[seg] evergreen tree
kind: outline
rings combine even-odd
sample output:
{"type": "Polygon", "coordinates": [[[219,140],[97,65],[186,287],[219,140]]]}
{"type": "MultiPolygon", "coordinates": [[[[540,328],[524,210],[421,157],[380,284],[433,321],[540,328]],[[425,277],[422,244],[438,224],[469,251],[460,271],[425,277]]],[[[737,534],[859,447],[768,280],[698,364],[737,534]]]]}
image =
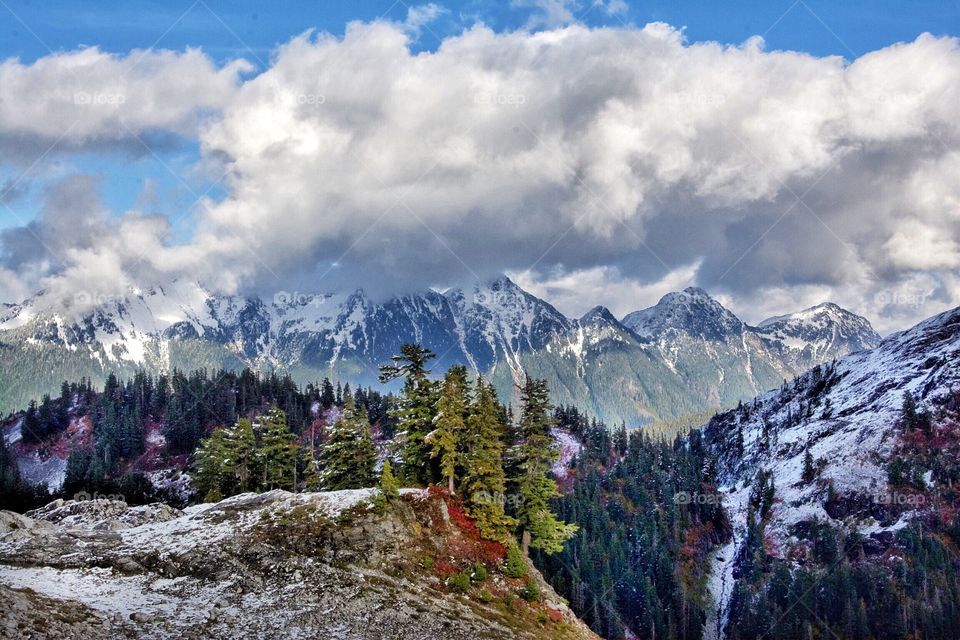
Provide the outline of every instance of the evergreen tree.
{"type": "Polygon", "coordinates": [[[22,480],[16,460],[13,454],[7,447],[1,433],[0,435],[0,508],[18,510],[31,507],[35,493],[22,480]]]}
{"type": "Polygon", "coordinates": [[[392,472],[392,466],[390,460],[386,459],[383,464],[380,481],[380,492],[384,499],[389,502],[399,497],[399,486],[392,472]]]}
{"type": "Polygon", "coordinates": [[[228,457],[226,464],[229,487],[228,491],[232,495],[234,488],[241,493],[254,490],[262,471],[258,467],[261,458],[258,454],[256,438],[251,420],[241,418],[233,427],[224,433],[224,443],[228,457]]]}
{"type": "Polygon", "coordinates": [[[205,502],[217,502],[230,495],[229,490],[225,490],[224,485],[228,483],[234,469],[229,443],[224,429],[215,429],[211,435],[202,441],[195,454],[194,463],[194,469],[191,475],[195,486],[205,502]]]}
{"type": "Polygon", "coordinates": [[[405,379],[402,396],[392,415],[397,421],[396,437],[402,462],[402,476],[408,482],[424,485],[433,482],[435,473],[430,465],[430,448],[424,439],[432,429],[437,396],[437,384],[429,378],[428,362],[436,356],[433,352],[416,344],[403,344],[399,355],[393,356],[393,364],[381,366],[380,382],[384,383],[401,378],[405,379]]]}
{"type": "Polygon", "coordinates": [[[549,554],[562,550],[564,542],[574,535],[579,527],[559,521],[550,509],[550,500],[559,495],[556,483],[549,475],[553,461],[559,458],[559,451],[549,431],[554,422],[550,412],[553,408],[549,401],[549,392],[545,380],[533,380],[527,375],[523,386],[519,388],[521,396],[521,416],[516,431],[516,441],[511,455],[516,466],[517,476],[513,479],[518,495],[516,515],[521,531],[521,545],[525,556],[531,548],[540,549],[549,554]]]}
{"type": "Polygon", "coordinates": [[[812,482],[816,476],[816,469],[812,455],[808,446],[805,450],[801,476],[803,481],[808,482],[812,482]]]}
{"type": "Polygon", "coordinates": [[[336,398],[333,386],[328,378],[324,378],[321,384],[320,401],[321,405],[324,409],[328,409],[335,404],[336,398]]]}
{"type": "Polygon", "coordinates": [[[321,484],[325,490],[356,489],[372,486],[376,455],[365,413],[357,412],[353,395],[346,395],[342,416],[333,426],[320,454],[321,484]]]}
{"type": "Polygon", "coordinates": [[[455,490],[455,478],[459,453],[459,445],[465,426],[465,417],[467,406],[467,370],[464,366],[456,365],[448,370],[444,378],[437,403],[437,410],[434,419],[435,429],[425,437],[425,442],[432,447],[431,458],[440,458],[441,473],[447,481],[449,493],[453,494],[455,490]]]}
{"type": "Polygon", "coordinates": [[[493,387],[485,383],[482,376],[478,376],[469,409],[462,440],[464,464],[464,475],[462,481],[468,515],[475,519],[479,530],[485,538],[504,541],[516,522],[505,513],[504,496],[506,480],[502,459],[504,449],[503,440],[505,428],[501,420],[501,409],[498,405],[493,387]]]}
{"type": "Polygon", "coordinates": [[[297,479],[296,469],[297,453],[294,434],[288,428],[286,414],[274,406],[265,416],[259,416],[254,425],[255,429],[259,428],[261,432],[260,462],[262,466],[262,487],[267,490],[289,486],[292,491],[296,491],[297,479]]]}

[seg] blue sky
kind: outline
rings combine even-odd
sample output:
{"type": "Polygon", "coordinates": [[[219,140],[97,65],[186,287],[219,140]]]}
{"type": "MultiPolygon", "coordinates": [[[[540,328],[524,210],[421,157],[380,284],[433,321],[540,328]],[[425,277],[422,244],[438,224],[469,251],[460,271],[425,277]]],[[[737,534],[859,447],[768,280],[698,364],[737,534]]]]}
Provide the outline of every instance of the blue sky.
{"type": "MultiPolygon", "coordinates": [[[[340,35],[348,21],[384,18],[402,21],[413,2],[367,0],[310,2],[282,0],[267,3],[244,0],[219,1],[107,2],[92,0],[84,2],[5,0],[0,8],[0,56],[30,61],[54,51],[94,44],[113,53],[153,46],[177,49],[197,45],[219,59],[255,55],[267,62],[271,49],[298,33],[313,28],[340,35]]],[[[856,56],[895,42],[912,40],[923,31],[939,35],[960,33],[960,3],[956,0],[832,0],[754,0],[722,3],[715,0],[628,1],[623,12],[613,16],[584,0],[569,10],[580,21],[590,25],[646,24],[655,20],[686,27],[688,40],[739,43],[752,35],[763,35],[769,48],[805,51],[818,55],[856,56]]],[[[422,35],[420,46],[432,50],[441,38],[479,20],[498,31],[521,28],[537,10],[533,2],[486,2],[471,0],[463,2],[437,2],[449,12],[422,35]]]]}

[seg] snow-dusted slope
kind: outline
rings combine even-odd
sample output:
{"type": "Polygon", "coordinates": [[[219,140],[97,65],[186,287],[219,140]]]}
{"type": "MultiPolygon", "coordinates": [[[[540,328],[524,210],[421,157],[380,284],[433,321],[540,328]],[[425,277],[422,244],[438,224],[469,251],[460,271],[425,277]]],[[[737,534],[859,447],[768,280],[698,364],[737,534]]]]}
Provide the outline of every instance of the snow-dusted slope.
{"type": "MultiPolygon", "coordinates": [[[[880,504],[888,494],[886,464],[894,444],[895,431],[905,392],[910,392],[924,405],[929,407],[960,387],[960,307],[931,318],[909,330],[887,337],[876,348],[847,355],[832,366],[817,367],[778,390],[768,392],[740,409],[720,414],[704,427],[705,436],[717,456],[728,510],[735,530],[735,541],[719,554],[711,584],[722,618],[732,589],[733,558],[746,533],[746,506],[754,476],[762,469],[772,472],[777,497],[766,530],[772,552],[784,557],[795,542],[796,525],[817,520],[858,529],[868,540],[903,526],[910,512],[895,521],[885,522],[863,513],[856,517],[832,518],[827,508],[828,489],[833,496],[861,504],[880,504]],[[803,480],[804,457],[808,449],[817,470],[815,481],[803,480]],[[742,433],[743,451],[737,446],[742,433]]],[[[797,316],[773,320],[765,326],[785,327],[796,321],[797,316]]],[[[814,309],[809,315],[816,317],[824,310],[814,309]]],[[[708,637],[716,637],[716,629],[711,629],[708,637]]]]}

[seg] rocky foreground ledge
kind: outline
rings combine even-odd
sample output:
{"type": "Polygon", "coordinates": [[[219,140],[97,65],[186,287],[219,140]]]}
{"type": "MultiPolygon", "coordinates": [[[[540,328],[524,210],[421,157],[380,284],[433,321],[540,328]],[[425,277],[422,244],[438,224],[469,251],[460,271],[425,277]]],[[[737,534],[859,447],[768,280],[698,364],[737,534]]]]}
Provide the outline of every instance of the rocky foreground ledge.
{"type": "Polygon", "coordinates": [[[161,504],[133,507],[112,500],[58,501],[25,515],[0,510],[0,638],[291,638],[372,639],[595,638],[530,565],[526,579],[508,578],[501,570],[502,546],[481,540],[456,505],[440,493],[405,489],[398,500],[385,507],[374,506],[374,490],[295,494],[282,491],[242,495],[180,511],[161,504]],[[472,582],[454,584],[461,571],[473,572],[472,582]]]}

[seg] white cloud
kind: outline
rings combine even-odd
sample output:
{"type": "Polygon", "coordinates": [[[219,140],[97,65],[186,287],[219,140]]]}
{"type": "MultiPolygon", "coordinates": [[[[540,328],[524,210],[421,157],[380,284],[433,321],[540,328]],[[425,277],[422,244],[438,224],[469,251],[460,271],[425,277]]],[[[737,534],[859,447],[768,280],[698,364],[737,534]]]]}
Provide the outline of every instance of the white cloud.
{"type": "Polygon", "coordinates": [[[539,297],[548,300],[562,312],[571,317],[580,317],[602,301],[609,301],[611,312],[618,317],[623,317],[629,312],[654,306],[665,294],[695,285],[698,264],[692,264],[670,271],[658,280],[646,283],[623,277],[615,267],[601,266],[573,271],[561,271],[541,277],[530,271],[517,272],[508,274],[519,286],[539,297]]]}
{"type": "MultiPolygon", "coordinates": [[[[30,141],[42,151],[55,144],[68,148],[82,148],[94,145],[123,142],[151,132],[195,136],[205,115],[228,102],[236,88],[240,73],[252,68],[247,62],[237,61],[219,69],[200,49],[189,49],[181,53],[157,50],[135,50],[121,56],[90,48],[72,52],[52,54],[27,65],[11,58],[0,63],[0,148],[14,156],[13,141],[20,145],[30,141]]],[[[37,158],[28,155],[24,159],[29,163],[37,158]]]]}
{"type": "MultiPolygon", "coordinates": [[[[766,308],[766,300],[808,304],[831,296],[861,312],[874,311],[890,327],[960,301],[955,276],[960,268],[956,239],[960,233],[960,127],[953,114],[960,101],[960,48],[956,39],[927,36],[847,61],[765,49],[759,37],[738,46],[686,42],[681,31],[660,23],[640,29],[590,29],[577,25],[545,31],[497,34],[480,25],[444,41],[435,52],[410,52],[411,26],[435,15],[425,7],[404,23],[350,24],[343,39],[306,33],[277,49],[270,69],[236,86],[241,63],[218,69],[198,52],[154,54],[135,85],[147,108],[89,117],[81,123],[88,140],[110,139],[122,120],[141,130],[197,131],[205,161],[228,167],[226,199],[200,203],[196,236],[183,246],[166,247],[163,224],[136,226],[139,241],[103,239],[68,256],[71,261],[109,265],[103,254],[117,251],[121,268],[192,275],[225,289],[275,287],[293,277],[316,289],[358,285],[387,292],[449,284],[507,270],[574,313],[601,302],[621,313],[656,301],[663,287],[696,282],[726,295],[737,311],[766,308]],[[904,286],[923,289],[924,305],[890,307],[882,294],[904,286]]],[[[91,50],[26,65],[5,63],[24,86],[43,86],[46,74],[74,86],[61,66],[107,55],[91,50]]],[[[62,101],[48,99],[38,107],[40,123],[21,117],[0,121],[0,134],[18,128],[54,136],[62,101]]],[[[569,3],[550,3],[561,23],[569,3]]],[[[129,65],[130,55],[103,64],[129,65]]]]}
{"type": "Polygon", "coordinates": [[[426,4],[408,7],[407,16],[404,22],[404,25],[408,32],[417,37],[425,26],[435,21],[442,15],[449,13],[449,10],[435,3],[426,4]]]}

